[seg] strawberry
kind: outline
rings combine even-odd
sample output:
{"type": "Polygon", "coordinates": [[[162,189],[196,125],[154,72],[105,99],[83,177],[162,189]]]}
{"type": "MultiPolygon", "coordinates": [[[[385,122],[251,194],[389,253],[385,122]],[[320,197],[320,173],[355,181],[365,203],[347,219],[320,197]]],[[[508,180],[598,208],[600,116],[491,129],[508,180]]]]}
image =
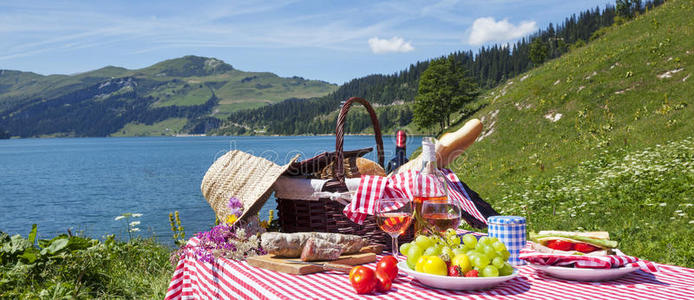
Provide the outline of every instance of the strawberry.
{"type": "Polygon", "coordinates": [[[548,247],[556,250],[569,251],[574,249],[574,244],[568,241],[558,240],[552,240],[548,241],[546,246],[548,247]]]}
{"type": "Polygon", "coordinates": [[[589,253],[594,251],[599,250],[599,248],[586,243],[577,243],[575,246],[575,250],[584,253],[589,253]]]}
{"type": "Polygon", "coordinates": [[[479,276],[479,272],[478,271],[473,269],[474,270],[468,270],[470,271],[466,272],[464,276],[467,277],[477,277],[479,276]]]}
{"type": "Polygon", "coordinates": [[[462,277],[463,275],[463,273],[459,265],[450,265],[448,268],[448,276],[458,277],[462,277]]]}

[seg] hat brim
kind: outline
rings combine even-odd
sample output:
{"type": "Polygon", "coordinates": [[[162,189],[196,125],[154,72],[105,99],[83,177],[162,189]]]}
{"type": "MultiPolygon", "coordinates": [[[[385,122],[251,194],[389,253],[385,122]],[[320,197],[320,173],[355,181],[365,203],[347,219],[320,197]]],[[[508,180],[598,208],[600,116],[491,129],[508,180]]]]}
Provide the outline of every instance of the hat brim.
{"type": "Polygon", "coordinates": [[[285,165],[280,166],[266,159],[237,150],[233,150],[218,158],[210,167],[202,180],[201,189],[202,193],[220,221],[224,222],[231,213],[228,205],[230,197],[235,197],[241,200],[244,210],[239,219],[245,219],[258,213],[273,191],[272,187],[277,180],[290,166],[298,158],[298,154],[285,165]]]}

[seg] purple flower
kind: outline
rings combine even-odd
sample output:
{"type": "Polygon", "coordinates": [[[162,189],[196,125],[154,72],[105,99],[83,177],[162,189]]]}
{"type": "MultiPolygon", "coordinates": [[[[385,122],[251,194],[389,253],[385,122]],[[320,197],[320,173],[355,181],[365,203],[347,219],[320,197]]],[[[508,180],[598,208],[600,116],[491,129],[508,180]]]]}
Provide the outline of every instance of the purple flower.
{"type": "Polygon", "coordinates": [[[240,217],[243,212],[243,204],[240,199],[237,198],[232,196],[229,200],[228,207],[230,211],[230,214],[240,217]]]}

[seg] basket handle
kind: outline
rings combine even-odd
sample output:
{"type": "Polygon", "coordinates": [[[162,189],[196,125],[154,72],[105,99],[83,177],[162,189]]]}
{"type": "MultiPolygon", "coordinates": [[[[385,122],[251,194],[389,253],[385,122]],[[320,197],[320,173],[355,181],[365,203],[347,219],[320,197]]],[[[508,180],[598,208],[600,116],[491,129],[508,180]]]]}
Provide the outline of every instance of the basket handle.
{"type": "Polygon", "coordinates": [[[357,97],[350,97],[342,107],[339,114],[336,127],[336,160],[334,166],[334,170],[335,178],[339,180],[339,182],[344,184],[345,180],[344,175],[344,151],[343,147],[344,141],[344,127],[346,120],[347,113],[354,102],[362,104],[367,110],[370,116],[374,129],[376,144],[377,145],[378,161],[382,167],[384,164],[384,155],[382,135],[377,117],[372,107],[365,99],[357,97]]]}

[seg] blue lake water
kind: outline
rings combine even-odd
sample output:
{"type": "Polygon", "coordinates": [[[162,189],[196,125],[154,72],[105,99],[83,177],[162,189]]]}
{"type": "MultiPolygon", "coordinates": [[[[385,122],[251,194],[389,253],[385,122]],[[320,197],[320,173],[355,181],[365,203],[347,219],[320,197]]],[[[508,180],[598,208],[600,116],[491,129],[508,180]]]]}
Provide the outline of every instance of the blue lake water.
{"type": "MultiPolygon", "coordinates": [[[[188,236],[209,229],[214,223],[214,213],[201,194],[200,183],[205,173],[214,160],[228,151],[237,149],[268,158],[279,164],[285,164],[293,153],[302,153],[301,160],[325,151],[334,151],[334,136],[293,136],[289,137],[151,137],[28,139],[0,140],[0,230],[12,234],[26,235],[34,223],[38,224],[40,238],[66,232],[69,227],[73,233],[81,231],[88,236],[100,238],[108,234],[125,235],[125,222],[113,219],[124,212],[142,213],[140,228],[142,237],[156,236],[160,242],[171,243],[168,214],[178,210],[188,236]]],[[[376,161],[374,136],[346,136],[346,150],[368,147],[374,148],[366,157],[376,161]]],[[[386,162],[394,156],[394,136],[385,136],[384,143],[386,162]]],[[[408,155],[421,144],[421,137],[409,137],[407,141],[408,155]]],[[[277,207],[272,197],[261,210],[261,217],[266,218],[268,211],[277,207]]]]}

